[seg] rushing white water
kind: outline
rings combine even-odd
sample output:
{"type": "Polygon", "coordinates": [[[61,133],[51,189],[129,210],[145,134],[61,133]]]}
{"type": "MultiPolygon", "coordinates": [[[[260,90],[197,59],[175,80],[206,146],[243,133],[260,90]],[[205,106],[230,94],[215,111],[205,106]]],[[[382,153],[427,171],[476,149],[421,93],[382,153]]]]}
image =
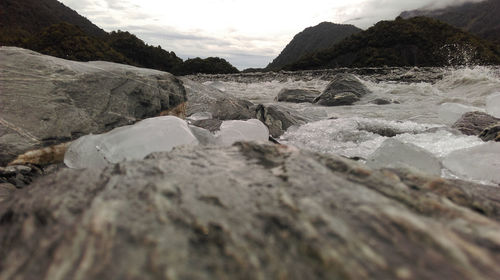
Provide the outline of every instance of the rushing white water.
{"type": "MultiPolygon", "coordinates": [[[[477,137],[463,135],[449,128],[464,112],[477,110],[482,111],[496,111],[497,107],[497,97],[500,92],[500,69],[491,67],[477,67],[471,68],[449,69],[437,69],[442,73],[434,79],[414,82],[396,81],[389,79],[374,78],[368,75],[358,76],[372,92],[364,97],[354,105],[348,106],[327,107],[306,103],[279,103],[308,116],[315,120],[300,127],[292,127],[279,139],[281,143],[315,151],[365,159],[375,152],[382,143],[391,136],[404,143],[413,144],[428,151],[441,160],[454,151],[474,147],[485,143],[477,137]],[[376,105],[371,102],[377,98],[381,98],[394,102],[387,105],[376,105]]],[[[233,96],[250,100],[255,103],[275,103],[274,98],[282,88],[294,88],[313,89],[321,91],[327,86],[329,80],[317,79],[304,79],[294,76],[286,79],[260,81],[255,79],[249,82],[225,80],[206,80],[203,84],[215,87],[233,96]]],[[[454,174],[443,167],[443,175],[498,184],[499,182],[466,177],[459,174],[454,174]]],[[[418,75],[409,70],[407,76],[418,75]]]]}

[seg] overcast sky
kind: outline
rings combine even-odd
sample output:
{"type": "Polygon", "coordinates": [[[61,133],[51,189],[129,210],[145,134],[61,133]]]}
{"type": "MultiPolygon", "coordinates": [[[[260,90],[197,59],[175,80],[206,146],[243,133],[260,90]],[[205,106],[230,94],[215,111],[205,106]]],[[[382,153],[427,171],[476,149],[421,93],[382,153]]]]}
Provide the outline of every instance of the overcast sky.
{"type": "Polygon", "coordinates": [[[183,59],[198,57],[218,56],[224,58],[241,70],[250,67],[264,67],[276,57],[297,32],[324,21],[352,24],[365,29],[382,19],[394,19],[401,11],[425,7],[433,8],[473,1],[477,2],[482,0],[311,0],[177,0],[173,1],[145,0],[59,0],[108,32],[118,29],[131,32],[149,44],[158,45],[169,51],[173,51],[183,59]]]}

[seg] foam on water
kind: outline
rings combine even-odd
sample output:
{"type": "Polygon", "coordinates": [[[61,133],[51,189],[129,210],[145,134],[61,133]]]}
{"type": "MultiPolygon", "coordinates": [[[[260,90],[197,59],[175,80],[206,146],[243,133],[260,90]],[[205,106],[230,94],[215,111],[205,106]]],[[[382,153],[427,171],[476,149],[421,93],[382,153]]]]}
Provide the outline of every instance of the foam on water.
{"type": "Polygon", "coordinates": [[[294,145],[302,148],[325,153],[331,153],[338,154],[349,157],[358,157],[365,158],[375,151],[387,137],[405,133],[412,134],[421,133],[431,128],[438,127],[437,125],[427,124],[419,124],[411,121],[405,122],[389,121],[385,120],[354,117],[355,118],[345,118],[325,120],[309,123],[297,128],[288,131],[280,138],[280,142],[284,144],[294,145]]]}

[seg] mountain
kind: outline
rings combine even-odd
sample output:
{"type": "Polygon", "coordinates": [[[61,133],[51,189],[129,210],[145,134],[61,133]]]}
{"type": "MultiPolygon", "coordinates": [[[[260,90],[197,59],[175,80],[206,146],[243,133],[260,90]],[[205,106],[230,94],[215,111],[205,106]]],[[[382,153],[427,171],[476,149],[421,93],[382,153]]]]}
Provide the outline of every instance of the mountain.
{"type": "Polygon", "coordinates": [[[352,25],[336,24],[328,22],[323,22],[313,27],[309,27],[296,35],[294,37],[291,42],[287,45],[277,58],[266,67],[267,70],[276,70],[288,64],[298,61],[302,56],[319,51],[333,47],[337,43],[353,34],[361,32],[362,30],[352,25]]]}
{"type": "Polygon", "coordinates": [[[459,28],[463,29],[479,36],[485,39],[491,40],[499,44],[500,44],[500,0],[488,0],[483,2],[473,3],[466,3],[462,5],[433,10],[423,9],[402,12],[401,17],[405,18],[409,18],[417,16],[425,16],[434,18],[459,28]]]}
{"type": "Polygon", "coordinates": [[[20,37],[25,38],[31,34],[35,34],[52,25],[64,22],[77,26],[83,30],[87,34],[97,37],[102,37],[106,36],[106,32],[75,11],[55,0],[0,0],[0,43],[7,44],[10,38],[20,37]]]}
{"type": "Polygon", "coordinates": [[[325,68],[346,67],[409,66],[439,66],[473,64],[500,64],[500,48],[492,43],[479,38],[459,29],[431,18],[421,17],[416,17],[406,20],[399,17],[393,21],[382,21],[365,31],[351,36],[330,49],[318,52],[304,57],[299,61],[283,68],[287,70],[321,69],[325,68]]]}
{"type": "Polygon", "coordinates": [[[120,30],[107,33],[81,15],[56,0],[0,0],[0,45],[15,46],[34,50],[41,53],[66,59],[81,61],[103,60],[165,71],[178,75],[200,73],[234,73],[239,71],[226,61],[218,58],[198,59],[195,64],[190,61],[185,65],[183,60],[174,53],[164,50],[159,46],[150,46],[133,34],[120,30]]]}

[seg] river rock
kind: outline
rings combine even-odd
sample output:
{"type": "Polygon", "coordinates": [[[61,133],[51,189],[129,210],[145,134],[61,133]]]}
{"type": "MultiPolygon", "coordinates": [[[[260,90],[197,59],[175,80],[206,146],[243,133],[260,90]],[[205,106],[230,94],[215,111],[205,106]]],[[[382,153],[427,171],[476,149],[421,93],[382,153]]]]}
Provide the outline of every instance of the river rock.
{"type": "Polygon", "coordinates": [[[186,147],[151,155],[145,160],[115,164],[101,170],[65,170],[39,180],[29,187],[14,192],[9,200],[0,203],[0,279],[11,279],[283,279],[442,279],[444,274],[451,279],[500,279],[500,237],[500,194],[497,188],[425,176],[407,171],[389,170],[374,171],[359,163],[333,155],[327,156],[283,146],[241,143],[231,147],[186,147]]]}
{"type": "Polygon", "coordinates": [[[123,125],[129,124],[141,119],[157,115],[186,101],[186,95],[182,82],[169,73],[106,62],[76,62],[44,55],[28,50],[11,47],[0,47],[0,67],[2,78],[0,85],[0,165],[6,165],[18,155],[30,150],[69,141],[90,133],[101,133],[123,125]]]}
{"type": "Polygon", "coordinates": [[[370,102],[377,105],[387,105],[392,103],[391,100],[386,99],[382,98],[377,98],[370,102]]]}
{"type": "Polygon", "coordinates": [[[314,100],[321,92],[320,92],[316,90],[300,89],[295,89],[283,88],[278,94],[276,98],[276,101],[282,102],[303,103],[312,103],[314,100]]]}
{"type": "Polygon", "coordinates": [[[315,98],[313,102],[320,105],[329,106],[351,105],[356,102],[360,100],[361,97],[369,93],[370,93],[369,89],[361,83],[361,82],[355,75],[345,73],[341,73],[336,75],[333,79],[328,85],[321,95],[315,98]]]}
{"type": "Polygon", "coordinates": [[[482,131],[491,126],[500,123],[500,119],[492,116],[486,113],[478,111],[470,112],[463,114],[461,118],[452,125],[452,129],[453,128],[457,129],[466,135],[479,135],[482,131]]]}
{"type": "Polygon", "coordinates": [[[483,141],[493,141],[500,142],[500,123],[497,124],[492,126],[491,126],[482,131],[479,136],[483,141]]]}
{"type": "Polygon", "coordinates": [[[270,134],[274,137],[278,137],[282,135],[289,127],[296,125],[301,125],[307,123],[307,118],[296,112],[290,109],[286,108],[276,105],[267,105],[259,104],[256,109],[256,117],[268,126],[270,134]]]}
{"type": "Polygon", "coordinates": [[[181,78],[186,89],[188,102],[187,103],[187,115],[190,116],[201,113],[206,114],[210,113],[213,119],[224,120],[245,120],[255,118],[255,107],[253,103],[249,101],[233,97],[211,86],[198,83],[186,78],[181,78]]]}

